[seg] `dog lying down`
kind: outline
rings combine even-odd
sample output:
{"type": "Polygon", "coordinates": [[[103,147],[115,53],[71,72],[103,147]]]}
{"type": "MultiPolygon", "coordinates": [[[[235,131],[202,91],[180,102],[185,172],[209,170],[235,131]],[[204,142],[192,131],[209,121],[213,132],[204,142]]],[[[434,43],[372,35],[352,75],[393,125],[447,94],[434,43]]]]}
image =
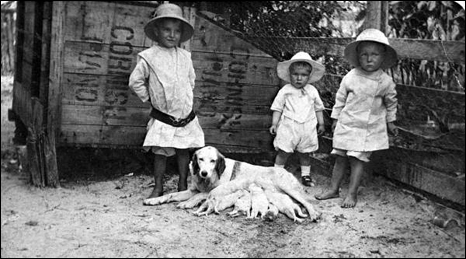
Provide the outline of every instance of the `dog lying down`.
{"type": "Polygon", "coordinates": [[[245,215],[250,218],[259,217],[273,220],[280,212],[297,222],[302,222],[301,217],[309,217],[312,222],[320,218],[320,213],[304,198],[302,185],[291,173],[282,168],[260,166],[226,158],[215,148],[211,146],[206,146],[196,151],[190,164],[191,178],[191,183],[188,190],[171,193],[159,197],[144,199],[143,204],[152,206],[170,202],[180,202],[176,207],[184,209],[189,209],[201,205],[194,213],[199,216],[219,212],[230,207],[235,209],[227,215],[234,216],[245,215]],[[304,214],[297,203],[303,205],[308,215],[304,214]]]}

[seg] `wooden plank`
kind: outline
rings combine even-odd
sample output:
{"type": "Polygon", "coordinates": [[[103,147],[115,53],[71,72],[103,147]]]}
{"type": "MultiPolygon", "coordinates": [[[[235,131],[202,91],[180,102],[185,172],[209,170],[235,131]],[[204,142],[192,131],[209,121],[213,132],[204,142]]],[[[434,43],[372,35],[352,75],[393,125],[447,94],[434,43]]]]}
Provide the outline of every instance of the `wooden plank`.
{"type": "Polygon", "coordinates": [[[385,174],[390,178],[435,195],[440,198],[455,202],[464,206],[465,204],[465,185],[464,178],[460,179],[446,175],[434,170],[407,162],[405,163],[390,163],[385,174]]]}
{"type": "Polygon", "coordinates": [[[445,119],[449,118],[450,122],[463,123],[465,122],[465,93],[444,91],[436,89],[402,85],[397,85],[398,100],[402,109],[400,109],[397,116],[402,120],[404,119],[420,121],[426,121],[428,115],[434,119],[433,112],[434,112],[445,119]]]}
{"type": "Polygon", "coordinates": [[[143,127],[146,126],[149,119],[150,108],[142,109],[138,107],[125,107],[103,106],[94,106],[72,105],[63,104],[62,109],[62,125],[101,125],[124,126],[139,126],[143,127]]]}
{"type": "Polygon", "coordinates": [[[205,99],[195,99],[195,110],[200,112],[204,112],[208,113],[211,112],[223,114],[245,114],[262,115],[266,115],[271,113],[269,104],[257,105],[254,106],[252,105],[243,106],[240,102],[233,103],[225,100],[205,99]]]}
{"type": "Polygon", "coordinates": [[[144,29],[144,25],[150,20],[155,8],[151,8],[146,5],[130,5],[116,2],[84,1],[70,1],[66,3],[66,21],[67,27],[65,31],[65,40],[68,41],[82,40],[105,44],[110,44],[113,42],[118,42],[141,47],[150,47],[154,42],[145,36],[144,29]]]}
{"type": "Polygon", "coordinates": [[[41,47],[40,68],[39,96],[42,103],[47,104],[45,105],[48,109],[49,84],[50,62],[51,33],[52,9],[52,2],[43,2],[42,11],[42,21],[41,36],[42,34],[41,43],[41,47]]]}
{"type": "MultiPolygon", "coordinates": [[[[117,126],[136,126],[145,127],[149,119],[150,108],[142,110],[138,107],[87,106],[79,105],[63,105],[62,125],[94,125],[117,126]]],[[[196,112],[203,129],[239,130],[262,130],[267,131],[272,120],[271,115],[264,116],[260,115],[238,114],[232,113],[232,114],[205,112],[196,112]]]]}
{"type": "Polygon", "coordinates": [[[143,50],[143,48],[130,46],[131,45],[118,44],[110,45],[102,43],[92,43],[80,41],[73,42],[67,41],[64,47],[64,72],[69,73],[98,74],[98,75],[115,74],[122,76],[129,76],[136,64],[136,59],[137,53],[143,50]]]}
{"type": "Polygon", "coordinates": [[[59,123],[58,115],[60,111],[59,102],[60,104],[60,88],[62,68],[61,65],[63,47],[62,42],[63,14],[63,2],[44,3],[43,18],[42,40],[41,44],[42,52],[40,92],[40,97],[46,105],[46,114],[44,114],[46,121],[41,127],[46,131],[41,137],[39,149],[42,155],[41,160],[45,176],[44,185],[51,187],[59,187],[59,175],[56,154],[56,134],[58,133],[59,123]]]}
{"type": "Polygon", "coordinates": [[[231,103],[238,102],[242,105],[271,105],[280,87],[276,85],[255,85],[248,82],[243,84],[241,83],[232,83],[207,80],[209,81],[196,81],[195,96],[201,99],[207,98],[230,101],[231,103]]]}
{"type": "Polygon", "coordinates": [[[224,82],[241,84],[272,85],[279,85],[280,81],[276,74],[276,68],[277,62],[274,58],[259,56],[251,56],[248,52],[238,53],[222,53],[202,50],[193,50],[192,55],[193,62],[198,80],[209,81],[213,84],[220,82],[224,82]]]}
{"type": "MultiPolygon", "coordinates": [[[[93,146],[105,145],[126,146],[142,146],[146,131],[146,127],[116,126],[82,125],[62,125],[62,129],[60,135],[60,145],[73,144],[93,146]]],[[[262,131],[244,130],[238,131],[232,130],[206,129],[204,131],[206,143],[210,145],[236,146],[240,146],[245,149],[268,151],[273,150],[272,143],[273,139],[271,135],[262,131]]]]}
{"type": "Polygon", "coordinates": [[[58,168],[56,154],[56,147],[55,138],[54,134],[47,133],[49,134],[44,134],[43,145],[42,149],[43,155],[43,159],[45,166],[44,168],[46,177],[45,180],[45,185],[49,187],[59,187],[60,185],[58,168]]]}
{"type": "Polygon", "coordinates": [[[28,90],[28,91],[32,92],[32,87],[33,83],[32,78],[33,80],[33,64],[25,60],[23,60],[22,67],[22,86],[28,90]]]}
{"type": "Polygon", "coordinates": [[[13,108],[14,112],[18,115],[23,123],[27,126],[31,127],[32,123],[31,116],[32,112],[31,97],[30,92],[29,90],[24,88],[21,84],[16,81],[15,80],[13,91],[14,91],[13,108]]]}
{"type": "MultiPolygon", "coordinates": [[[[200,51],[192,51],[192,58],[198,80],[209,80],[214,83],[219,81],[221,82],[242,83],[247,82],[253,84],[278,85],[280,82],[276,74],[276,67],[277,61],[269,57],[259,57],[248,55],[248,53],[220,53],[200,51]]],[[[137,54],[145,49],[128,45],[111,45],[102,43],[91,43],[84,41],[65,42],[65,49],[64,72],[69,73],[94,74],[98,75],[117,74],[122,77],[129,77],[136,64],[137,54]]]]}
{"type": "MultiPolygon", "coordinates": [[[[459,64],[464,64],[465,60],[464,56],[465,52],[465,42],[455,41],[426,40],[414,39],[389,38],[389,42],[392,47],[396,49],[398,56],[402,59],[406,58],[422,60],[429,60],[447,62],[451,62],[459,64]]],[[[325,38],[309,37],[295,38],[273,37],[250,37],[250,41],[265,42],[275,42],[287,47],[287,51],[295,53],[300,50],[303,50],[317,56],[328,55],[343,56],[346,45],[353,41],[353,38],[325,38]]]]}
{"type": "Polygon", "coordinates": [[[259,115],[239,114],[235,114],[206,113],[198,112],[199,121],[203,129],[207,130],[208,129],[233,130],[231,131],[252,130],[260,130],[264,131],[264,134],[269,134],[268,130],[271,124],[272,119],[272,115],[259,115]]]}
{"type": "Polygon", "coordinates": [[[38,98],[35,97],[31,99],[32,103],[32,123],[30,127],[28,127],[27,146],[27,152],[29,163],[28,167],[31,179],[31,183],[36,186],[41,187],[45,186],[44,166],[41,152],[40,147],[41,136],[43,135],[43,106],[40,102],[38,98]]]}
{"type": "Polygon", "coordinates": [[[210,129],[205,129],[204,131],[206,143],[209,143],[215,146],[216,144],[222,145],[241,146],[254,148],[259,150],[268,151],[273,150],[273,136],[266,131],[254,130],[232,130],[210,129]]]}
{"type": "Polygon", "coordinates": [[[52,11],[52,23],[50,49],[50,60],[48,98],[47,128],[49,132],[55,132],[55,137],[58,134],[61,122],[60,119],[63,76],[64,44],[64,40],[65,14],[65,2],[59,1],[57,2],[53,2],[52,11]]]}
{"type": "Polygon", "coordinates": [[[107,146],[142,146],[146,132],[146,127],[118,126],[81,125],[62,125],[61,131],[59,137],[60,143],[56,145],[84,145],[96,147],[100,145],[107,146]]]}
{"type": "Polygon", "coordinates": [[[64,73],[63,76],[62,92],[63,90],[62,103],[64,104],[83,105],[114,106],[137,107],[146,108],[151,105],[148,103],[143,103],[132,90],[128,87],[129,74],[119,75],[121,74],[104,74],[100,75],[96,74],[64,73]]]}
{"type": "Polygon", "coordinates": [[[23,43],[22,50],[24,53],[22,58],[31,64],[32,64],[34,55],[33,45],[34,47],[35,25],[35,13],[36,3],[34,2],[27,2],[25,5],[25,13],[23,37],[24,42],[23,43]]]}

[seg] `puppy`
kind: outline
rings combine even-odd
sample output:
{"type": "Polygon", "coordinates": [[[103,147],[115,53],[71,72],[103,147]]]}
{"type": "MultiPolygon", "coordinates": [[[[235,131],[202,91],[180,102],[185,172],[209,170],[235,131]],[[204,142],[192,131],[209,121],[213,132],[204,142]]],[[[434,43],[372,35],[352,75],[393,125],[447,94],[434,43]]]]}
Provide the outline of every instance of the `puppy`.
{"type": "Polygon", "coordinates": [[[269,202],[262,188],[253,183],[249,186],[249,190],[251,194],[251,214],[248,218],[255,218],[260,214],[263,219],[265,215],[268,208],[269,202]]]}
{"type": "Polygon", "coordinates": [[[251,213],[251,195],[249,191],[243,190],[243,196],[242,196],[235,202],[234,206],[234,210],[228,213],[227,214],[232,217],[241,216],[239,215],[244,215],[249,218],[251,213]]]}

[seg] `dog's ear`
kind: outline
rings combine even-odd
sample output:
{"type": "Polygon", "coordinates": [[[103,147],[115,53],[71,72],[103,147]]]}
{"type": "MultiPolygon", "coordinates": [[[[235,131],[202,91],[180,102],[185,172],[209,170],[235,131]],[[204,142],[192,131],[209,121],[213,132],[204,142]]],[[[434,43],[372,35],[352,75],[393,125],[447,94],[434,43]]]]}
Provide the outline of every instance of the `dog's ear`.
{"type": "Polygon", "coordinates": [[[219,178],[223,173],[225,169],[225,158],[221,153],[217,152],[218,153],[218,157],[215,168],[219,178]]]}
{"type": "Polygon", "coordinates": [[[199,169],[200,169],[198,164],[197,157],[197,152],[195,152],[192,157],[191,166],[193,175],[195,175],[199,173],[199,169]]]}

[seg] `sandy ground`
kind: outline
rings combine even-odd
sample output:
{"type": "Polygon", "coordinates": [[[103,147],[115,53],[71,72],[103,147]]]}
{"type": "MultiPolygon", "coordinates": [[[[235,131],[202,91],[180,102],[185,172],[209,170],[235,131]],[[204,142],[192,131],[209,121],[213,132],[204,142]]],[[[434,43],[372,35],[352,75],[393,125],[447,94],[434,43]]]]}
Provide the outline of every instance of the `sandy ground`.
{"type": "MultiPolygon", "coordinates": [[[[374,177],[366,181],[360,192],[358,205],[353,209],[343,209],[339,206],[341,199],[318,201],[312,198],[316,193],[320,193],[330,179],[317,175],[318,186],[305,188],[311,203],[323,212],[322,219],[317,222],[306,220],[300,225],[282,215],[274,221],[266,221],[258,219],[231,218],[226,215],[227,211],[202,217],[194,216],[190,210],[177,209],[174,203],[154,207],[142,205],[142,201],[152,190],[153,178],[143,171],[134,172],[135,165],[128,162],[128,168],[113,162],[84,167],[69,163],[67,169],[75,167],[88,171],[69,173],[61,179],[61,187],[40,189],[29,185],[27,172],[20,170],[18,158],[10,139],[13,125],[4,121],[7,109],[11,107],[11,87],[2,76],[2,150],[1,173],[1,257],[233,257],[412,257],[429,258],[446,257],[465,258],[465,227],[464,214],[458,213],[434,203],[420,196],[403,190],[381,177],[374,177]],[[440,227],[432,222],[435,216],[452,219],[446,227],[440,227]],[[118,167],[118,174],[103,173],[105,166],[110,169],[118,167]]],[[[177,176],[167,175],[165,192],[174,191],[177,185],[177,176]]],[[[346,184],[342,189],[342,195],[347,191],[346,184]]]]}

